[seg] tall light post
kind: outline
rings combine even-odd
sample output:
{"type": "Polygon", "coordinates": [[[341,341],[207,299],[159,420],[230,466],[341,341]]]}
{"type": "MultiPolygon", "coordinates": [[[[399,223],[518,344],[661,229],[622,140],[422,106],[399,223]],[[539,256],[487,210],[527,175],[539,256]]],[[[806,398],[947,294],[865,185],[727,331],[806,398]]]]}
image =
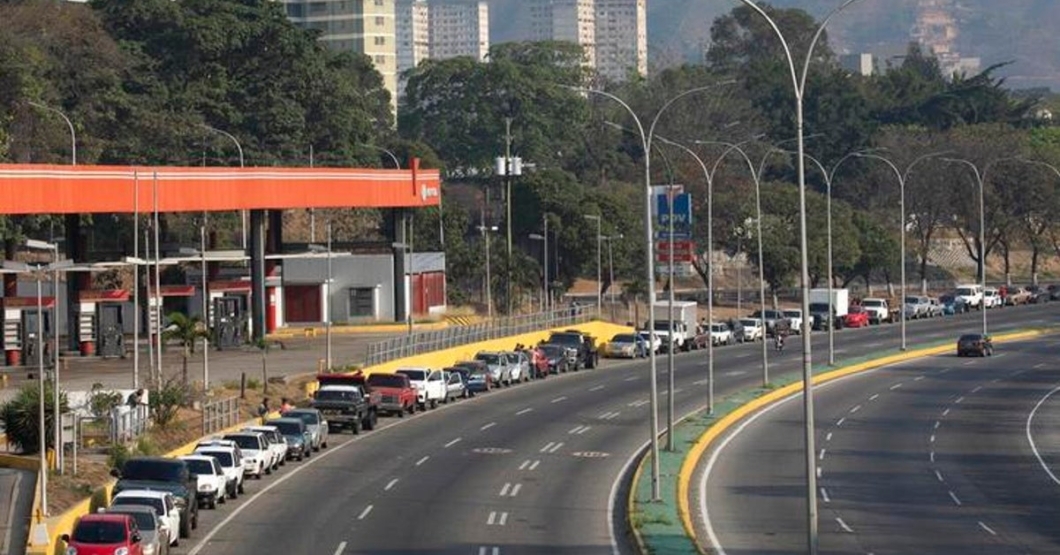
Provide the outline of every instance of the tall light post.
{"type": "Polygon", "coordinates": [[[68,127],[71,137],[71,165],[77,165],[77,148],[76,131],[71,121],[63,112],[56,108],[43,104],[32,101],[27,101],[28,104],[34,107],[54,113],[64,120],[68,127]]]}
{"type": "Polygon", "coordinates": [[[585,218],[596,222],[596,242],[597,274],[597,313],[598,317],[602,317],[602,298],[603,294],[602,285],[602,237],[601,233],[602,217],[599,215],[584,215],[585,218]]]}
{"type": "MultiPolygon", "coordinates": [[[[208,293],[208,269],[206,257],[206,225],[200,225],[200,245],[198,249],[184,248],[179,249],[179,254],[197,257],[200,264],[201,274],[201,300],[202,322],[205,330],[209,330],[208,293]]],[[[204,395],[209,395],[209,346],[208,333],[203,333],[203,391],[204,395]]]]}
{"type": "MultiPolygon", "coordinates": [[[[905,191],[907,180],[915,166],[926,160],[944,154],[940,152],[924,154],[915,159],[906,167],[904,173],[897,165],[887,158],[879,154],[862,152],[854,155],[858,157],[876,160],[884,163],[892,169],[899,183],[900,201],[900,216],[899,220],[900,242],[900,272],[901,288],[900,297],[903,303],[907,286],[906,279],[906,242],[905,238],[906,233],[905,191]]],[[[900,328],[901,338],[900,349],[904,351],[907,349],[906,320],[903,307],[900,312],[900,328]]]]}
{"type": "MultiPolygon", "coordinates": [[[[645,180],[644,203],[644,245],[646,253],[645,284],[649,292],[648,328],[653,331],[655,327],[654,311],[650,309],[655,301],[655,278],[651,205],[651,149],[655,128],[664,112],[678,100],[692,94],[705,91],[735,82],[730,80],[712,85],[694,88],[678,94],[666,101],[659,109],[646,132],[639,117],[629,105],[616,95],[600,90],[581,87],[565,87],[578,92],[603,96],[620,104],[629,114],[637,126],[644,155],[645,180]]],[[[650,394],[651,428],[650,432],[652,501],[660,500],[659,444],[657,362],[654,350],[650,350],[650,394]]]]}
{"type": "Polygon", "coordinates": [[[329,372],[333,368],[332,345],[332,302],[333,258],[333,228],[332,221],[329,219],[327,223],[326,232],[326,264],[327,278],[325,286],[326,308],[325,320],[326,340],[326,367],[329,372]]]}
{"type": "Polygon", "coordinates": [[[483,224],[477,227],[485,243],[486,271],[486,299],[488,319],[492,321],[493,313],[492,287],[491,264],[491,254],[490,243],[493,241],[489,234],[498,231],[497,226],[487,226],[483,224]]]}
{"type": "Polygon", "coordinates": [[[551,308],[551,303],[549,281],[549,259],[548,254],[549,250],[548,233],[548,221],[547,216],[543,216],[543,234],[530,234],[529,238],[533,240],[538,240],[543,242],[543,268],[542,299],[543,311],[548,312],[551,308]]]}
{"type": "MultiPolygon", "coordinates": [[[[798,156],[797,166],[799,192],[802,313],[806,317],[809,313],[809,275],[806,206],[804,124],[804,112],[803,108],[806,82],[815,47],[829,22],[835,15],[858,0],[846,0],[825,16],[809,43],[803,62],[801,74],[797,74],[796,63],[786,38],[775,21],[759,6],[751,0],[739,0],[744,4],[759,14],[767,21],[782,44],[792,80],[796,109],[797,148],[798,156]]],[[[816,461],[814,428],[811,331],[809,318],[804,317],[801,337],[803,349],[802,358],[805,431],[805,449],[807,485],[806,489],[807,507],[807,544],[810,555],[816,555],[818,546],[818,521],[816,493],[816,461]]]]}
{"type": "MultiPolygon", "coordinates": [[[[985,292],[986,282],[986,263],[985,224],[985,207],[984,176],[989,165],[981,171],[975,164],[970,161],[963,159],[943,157],[941,160],[950,163],[962,164],[970,168],[972,171],[978,186],[979,202],[979,246],[980,286],[985,292]]],[[[986,307],[984,302],[981,308],[982,320],[982,332],[985,336],[988,332],[987,315],[986,307]]]]}
{"type": "MultiPolygon", "coordinates": [[[[1040,166],[1050,170],[1060,179],[1060,168],[1048,163],[1031,159],[1019,158],[1015,158],[1016,161],[1022,162],[1028,164],[1040,166]]],[[[1034,285],[1038,285],[1038,275],[1036,271],[1032,276],[1032,282],[1034,285]]]]}
{"type": "MultiPolygon", "coordinates": [[[[30,249],[52,251],[52,262],[50,266],[52,270],[53,290],[55,298],[54,319],[52,326],[54,330],[53,381],[56,393],[60,378],[59,359],[60,355],[59,346],[59,330],[58,323],[59,301],[59,270],[57,265],[59,261],[58,244],[32,239],[26,239],[25,246],[30,249]]],[[[53,397],[53,406],[55,418],[54,435],[54,443],[56,450],[56,458],[61,475],[62,472],[61,431],[58,421],[59,416],[59,399],[57,393],[53,397]]],[[[44,344],[42,335],[40,340],[42,356],[44,344]]],[[[37,316],[40,317],[40,311],[37,316]]],[[[41,370],[43,371],[43,364],[41,370]]]]}
{"type": "MultiPolygon", "coordinates": [[[[829,342],[828,357],[828,365],[835,366],[834,345],[834,332],[836,325],[834,312],[833,255],[832,232],[832,187],[836,173],[841,165],[847,160],[865,152],[859,151],[846,154],[829,170],[816,158],[804,153],[805,158],[809,160],[817,167],[826,183],[827,228],[827,269],[828,291],[828,313],[830,320],[828,327],[828,338],[829,342]]],[[[804,320],[809,318],[809,313],[803,313],[804,320]]]]}
{"type": "MultiPolygon", "coordinates": [[[[237,149],[239,157],[240,168],[244,168],[245,164],[244,153],[240,143],[236,137],[230,133],[202,123],[202,127],[206,130],[226,137],[234,143],[237,149]]],[[[240,210],[241,221],[242,243],[242,248],[246,251],[247,245],[247,215],[246,210],[240,210]]]]}
{"type": "Polygon", "coordinates": [[[618,234],[616,235],[606,236],[601,238],[602,240],[607,241],[608,247],[609,277],[609,288],[611,311],[611,320],[615,322],[615,315],[614,311],[615,303],[615,284],[613,264],[613,241],[616,239],[620,239],[624,238],[623,234],[618,234]]]}

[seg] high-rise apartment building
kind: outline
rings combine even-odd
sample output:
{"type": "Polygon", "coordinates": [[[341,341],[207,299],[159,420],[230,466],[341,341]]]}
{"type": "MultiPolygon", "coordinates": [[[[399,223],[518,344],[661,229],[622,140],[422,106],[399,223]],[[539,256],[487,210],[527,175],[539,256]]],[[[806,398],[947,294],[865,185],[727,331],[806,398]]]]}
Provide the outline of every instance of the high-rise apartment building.
{"type": "Polygon", "coordinates": [[[526,0],[529,4],[529,19],[524,26],[527,35],[524,40],[535,41],[560,41],[571,42],[582,46],[585,52],[587,66],[596,67],[596,17],[594,0],[526,0]]]}
{"type": "Polygon", "coordinates": [[[395,0],[284,0],[287,16],[294,23],[304,28],[317,30],[321,33],[320,40],[331,50],[363,53],[370,58],[375,68],[383,77],[384,86],[389,90],[396,106],[397,94],[397,49],[395,11],[395,0]]]}
{"type": "Polygon", "coordinates": [[[647,76],[647,15],[646,0],[595,0],[595,24],[596,68],[599,74],[612,81],[625,81],[632,71],[643,76],[647,76]]]}
{"type": "Polygon", "coordinates": [[[481,0],[450,0],[446,2],[433,1],[430,8],[430,57],[440,59],[464,56],[468,56],[481,60],[485,59],[489,50],[489,13],[487,1],[481,0]]]}
{"type": "Polygon", "coordinates": [[[405,72],[418,66],[421,61],[427,59],[430,55],[430,31],[429,24],[430,8],[426,0],[397,0],[396,7],[397,63],[398,81],[398,94],[399,100],[404,95],[405,81],[402,76],[405,72]]]}

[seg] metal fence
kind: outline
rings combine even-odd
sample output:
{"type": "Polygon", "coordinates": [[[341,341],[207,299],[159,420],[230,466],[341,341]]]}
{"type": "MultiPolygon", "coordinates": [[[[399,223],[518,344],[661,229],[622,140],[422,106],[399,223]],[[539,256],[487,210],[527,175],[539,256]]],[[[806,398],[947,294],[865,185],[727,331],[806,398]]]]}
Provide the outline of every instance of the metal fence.
{"type": "Polygon", "coordinates": [[[371,366],[397,359],[487,340],[496,339],[558,327],[568,326],[594,320],[597,316],[596,305],[566,307],[549,311],[530,314],[495,318],[489,321],[467,326],[452,326],[433,331],[419,332],[370,344],[366,348],[365,366],[371,366]]]}
{"type": "Polygon", "coordinates": [[[233,426],[241,421],[240,412],[240,399],[236,396],[230,397],[202,403],[202,435],[208,435],[223,429],[233,426]]]}
{"type": "Polygon", "coordinates": [[[133,408],[122,405],[111,409],[107,416],[99,417],[78,417],[77,441],[79,448],[94,447],[104,447],[117,444],[123,444],[134,440],[147,431],[151,423],[149,411],[147,405],[139,405],[133,408]]]}

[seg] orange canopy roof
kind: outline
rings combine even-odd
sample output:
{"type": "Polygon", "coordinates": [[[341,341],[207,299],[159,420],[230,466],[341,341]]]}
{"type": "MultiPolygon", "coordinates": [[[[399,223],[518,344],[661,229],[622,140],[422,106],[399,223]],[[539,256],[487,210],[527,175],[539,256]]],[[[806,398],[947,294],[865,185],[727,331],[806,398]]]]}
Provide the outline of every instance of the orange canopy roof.
{"type": "Polygon", "coordinates": [[[232,168],[11,165],[0,164],[0,214],[133,213],[135,200],[141,213],[154,211],[156,190],[159,212],[220,211],[251,209],[335,208],[392,208],[436,206],[440,203],[440,176],[437,170],[404,170],[329,168],[232,168]]]}

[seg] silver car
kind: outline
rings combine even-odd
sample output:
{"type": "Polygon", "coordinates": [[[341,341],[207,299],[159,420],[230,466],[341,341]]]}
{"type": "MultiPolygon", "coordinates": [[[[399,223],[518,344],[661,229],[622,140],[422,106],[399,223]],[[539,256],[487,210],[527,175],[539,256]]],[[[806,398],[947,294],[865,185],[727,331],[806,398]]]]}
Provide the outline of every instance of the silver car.
{"type": "Polygon", "coordinates": [[[318,409],[308,408],[301,408],[288,411],[282,414],[285,417],[301,419],[305,424],[311,439],[310,443],[313,451],[318,451],[323,448],[327,448],[328,444],[329,429],[327,421],[318,409]]]}
{"type": "Polygon", "coordinates": [[[130,515],[135,521],[141,537],[140,544],[144,555],[161,555],[169,553],[170,536],[171,532],[163,523],[153,507],[142,505],[118,505],[106,509],[106,513],[130,515]]]}
{"type": "Polygon", "coordinates": [[[488,368],[495,384],[511,385],[512,381],[512,369],[505,353],[491,352],[480,352],[475,355],[475,360],[484,362],[488,368]]]}

